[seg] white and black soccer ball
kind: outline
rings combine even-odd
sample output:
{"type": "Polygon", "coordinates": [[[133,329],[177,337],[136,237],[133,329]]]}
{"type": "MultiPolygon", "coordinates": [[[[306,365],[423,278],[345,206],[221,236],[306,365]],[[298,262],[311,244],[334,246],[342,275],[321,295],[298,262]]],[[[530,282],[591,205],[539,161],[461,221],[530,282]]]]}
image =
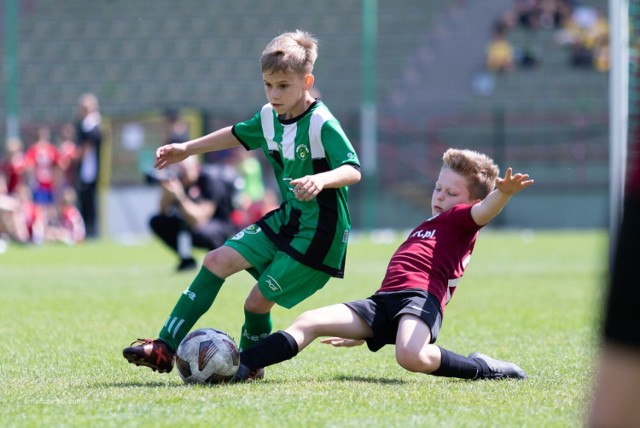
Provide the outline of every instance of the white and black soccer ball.
{"type": "Polygon", "coordinates": [[[211,328],[202,328],[189,333],[181,342],[176,353],[176,365],[179,374],[185,383],[213,384],[230,382],[237,372],[240,361],[240,353],[234,340],[228,335],[222,331],[211,328]]]}

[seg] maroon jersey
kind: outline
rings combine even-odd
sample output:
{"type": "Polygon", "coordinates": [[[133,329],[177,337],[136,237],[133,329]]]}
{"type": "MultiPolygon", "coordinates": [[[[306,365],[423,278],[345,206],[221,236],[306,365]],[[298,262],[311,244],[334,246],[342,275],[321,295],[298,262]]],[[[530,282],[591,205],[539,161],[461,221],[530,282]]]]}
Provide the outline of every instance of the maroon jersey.
{"type": "Polygon", "coordinates": [[[427,220],[414,229],[396,251],[389,262],[385,277],[378,292],[400,291],[410,289],[420,289],[425,290],[438,299],[443,315],[445,306],[451,298],[458,282],[467,267],[479,230],[482,226],[477,225],[471,217],[471,205],[457,205],[451,209],[427,220]]]}

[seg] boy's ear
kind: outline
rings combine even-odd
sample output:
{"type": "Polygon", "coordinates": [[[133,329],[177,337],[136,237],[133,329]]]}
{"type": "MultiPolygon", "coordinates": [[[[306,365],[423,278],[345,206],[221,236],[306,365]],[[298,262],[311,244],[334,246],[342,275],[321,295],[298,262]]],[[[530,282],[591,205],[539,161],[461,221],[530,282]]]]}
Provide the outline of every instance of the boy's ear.
{"type": "Polygon", "coordinates": [[[312,74],[308,74],[304,76],[305,82],[305,90],[309,91],[313,86],[315,79],[314,75],[312,74]]]}

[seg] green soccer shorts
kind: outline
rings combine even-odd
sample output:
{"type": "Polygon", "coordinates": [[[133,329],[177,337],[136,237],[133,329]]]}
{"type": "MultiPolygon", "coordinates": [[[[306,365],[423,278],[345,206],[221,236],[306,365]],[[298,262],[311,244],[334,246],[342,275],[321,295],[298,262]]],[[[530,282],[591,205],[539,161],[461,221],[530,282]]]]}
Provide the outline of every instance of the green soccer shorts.
{"type": "Polygon", "coordinates": [[[225,242],[225,245],[234,249],[244,257],[253,267],[246,270],[257,280],[259,289],[265,298],[289,309],[306,299],[324,286],[332,276],[328,274],[304,265],[278,249],[274,243],[266,236],[258,226],[252,224],[225,242]]]}

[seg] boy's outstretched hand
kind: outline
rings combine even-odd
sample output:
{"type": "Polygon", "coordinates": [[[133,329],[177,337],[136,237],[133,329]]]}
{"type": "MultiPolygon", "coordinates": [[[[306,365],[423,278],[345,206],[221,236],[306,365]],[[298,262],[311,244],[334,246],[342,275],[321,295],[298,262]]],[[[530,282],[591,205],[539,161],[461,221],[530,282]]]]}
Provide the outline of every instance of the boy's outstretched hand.
{"type": "Polygon", "coordinates": [[[327,344],[336,347],[349,347],[360,346],[366,342],[363,340],[348,339],[339,337],[330,337],[328,338],[321,339],[321,343],[327,344]]]}
{"type": "Polygon", "coordinates": [[[509,167],[506,171],[504,178],[496,178],[496,188],[501,192],[508,195],[513,195],[519,192],[530,185],[534,184],[534,180],[530,179],[528,174],[524,174],[520,173],[513,174],[512,170],[513,169],[509,167]]]}
{"type": "Polygon", "coordinates": [[[156,157],[154,167],[161,170],[165,168],[166,166],[180,162],[187,158],[189,155],[184,144],[180,143],[174,143],[172,144],[164,145],[156,150],[156,157]]]}
{"type": "Polygon", "coordinates": [[[534,180],[530,179],[528,174],[517,173],[513,174],[512,168],[507,168],[504,178],[497,177],[495,187],[495,189],[484,199],[474,205],[471,210],[471,215],[476,224],[481,225],[487,225],[494,217],[498,215],[511,198],[511,197],[527,187],[534,184],[534,180]]]}

